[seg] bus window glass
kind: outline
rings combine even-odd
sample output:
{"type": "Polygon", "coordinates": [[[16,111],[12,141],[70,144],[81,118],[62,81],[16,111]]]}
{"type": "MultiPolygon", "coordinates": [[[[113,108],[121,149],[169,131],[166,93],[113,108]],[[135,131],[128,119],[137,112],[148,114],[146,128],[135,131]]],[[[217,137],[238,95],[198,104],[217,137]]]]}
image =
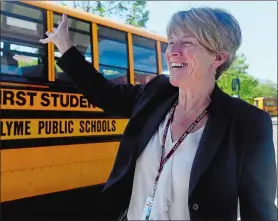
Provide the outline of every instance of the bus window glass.
{"type": "Polygon", "coordinates": [[[167,43],[161,42],[161,50],[162,66],[162,74],[169,75],[168,64],[167,66],[166,56],[165,56],[168,45],[167,43]]]}
{"type": "Polygon", "coordinates": [[[41,82],[47,80],[47,46],[39,42],[39,40],[45,37],[46,25],[46,11],[34,7],[23,5],[18,2],[1,2],[1,79],[16,79],[16,81],[29,82],[29,81],[36,82],[41,82]]]}
{"type": "Polygon", "coordinates": [[[148,82],[148,80],[152,78],[157,75],[157,63],[156,46],[156,42],[153,40],[133,35],[133,49],[134,61],[134,65],[135,83],[140,84],[144,84],[148,82]]]}
{"type": "Polygon", "coordinates": [[[98,26],[98,43],[99,59],[100,71],[104,76],[106,78],[114,82],[127,83],[128,56],[127,51],[127,46],[126,33],[116,30],[102,26],[98,26]]]}
{"type": "Polygon", "coordinates": [[[26,6],[26,5],[19,2],[16,4],[10,3],[12,2],[2,1],[1,4],[1,9],[6,12],[8,13],[15,14],[20,16],[24,16],[24,18],[27,14],[29,18],[42,21],[44,20],[41,10],[31,6],[26,6]],[[3,10],[4,9],[6,10],[3,10]]]}
{"type": "MultiPolygon", "coordinates": [[[[91,26],[89,22],[68,16],[69,20],[69,36],[70,38],[74,43],[79,51],[84,55],[86,60],[90,62],[92,62],[92,55],[91,34],[91,26]]],[[[55,73],[56,83],[67,84],[72,85],[72,82],[70,78],[62,71],[60,67],[56,64],[58,59],[62,56],[61,55],[56,46],[54,47],[55,69],[54,68],[55,73]]],[[[54,13],[54,27],[57,28],[58,26],[58,21],[62,19],[62,15],[57,13],[54,13]]]]}
{"type": "Polygon", "coordinates": [[[105,77],[107,79],[115,83],[127,83],[127,69],[113,67],[111,66],[100,65],[100,73],[102,73],[105,77]]]}

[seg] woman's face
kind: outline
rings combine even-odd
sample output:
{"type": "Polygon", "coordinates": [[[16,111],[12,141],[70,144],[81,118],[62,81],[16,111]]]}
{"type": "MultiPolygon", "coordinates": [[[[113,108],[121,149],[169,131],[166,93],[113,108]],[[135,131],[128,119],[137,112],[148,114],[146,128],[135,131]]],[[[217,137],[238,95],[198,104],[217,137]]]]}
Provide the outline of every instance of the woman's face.
{"type": "Polygon", "coordinates": [[[177,87],[184,88],[195,86],[205,83],[209,80],[213,79],[216,72],[217,67],[221,65],[224,61],[223,58],[223,54],[218,54],[210,52],[203,46],[199,42],[196,38],[188,33],[185,33],[178,29],[174,35],[169,37],[168,41],[169,41],[168,47],[166,53],[166,58],[170,72],[170,81],[172,85],[177,87]]]}

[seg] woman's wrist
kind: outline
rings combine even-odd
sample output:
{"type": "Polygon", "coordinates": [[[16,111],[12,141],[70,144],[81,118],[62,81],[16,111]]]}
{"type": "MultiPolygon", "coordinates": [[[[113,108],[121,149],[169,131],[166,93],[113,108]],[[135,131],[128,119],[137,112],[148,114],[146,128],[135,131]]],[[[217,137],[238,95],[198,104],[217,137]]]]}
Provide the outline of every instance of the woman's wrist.
{"type": "Polygon", "coordinates": [[[74,47],[74,44],[70,39],[66,38],[66,39],[59,42],[59,44],[56,44],[56,45],[58,49],[62,56],[68,49],[70,49],[73,45],[74,47]]]}

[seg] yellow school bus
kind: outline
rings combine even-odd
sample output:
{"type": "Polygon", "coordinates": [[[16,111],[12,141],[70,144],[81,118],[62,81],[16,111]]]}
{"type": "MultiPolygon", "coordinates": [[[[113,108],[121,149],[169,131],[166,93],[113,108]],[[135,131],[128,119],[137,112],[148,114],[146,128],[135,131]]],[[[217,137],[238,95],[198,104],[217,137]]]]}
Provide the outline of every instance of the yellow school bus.
{"type": "Polygon", "coordinates": [[[69,35],[85,58],[110,81],[122,83],[144,84],[158,74],[167,74],[167,66],[164,56],[167,45],[167,38],[147,31],[67,7],[54,2],[40,1],[1,1],[1,55],[0,94],[1,116],[0,126],[1,146],[1,210],[3,218],[56,219],[89,219],[93,217],[98,194],[107,179],[112,167],[122,134],[128,121],[112,113],[105,113],[100,109],[91,105],[74,86],[74,84],[56,64],[57,60],[61,55],[53,44],[39,44],[39,39],[46,37],[45,32],[57,27],[63,13],[69,16],[69,35]]]}
{"type": "Polygon", "coordinates": [[[254,105],[259,108],[269,113],[271,117],[272,116],[277,116],[278,111],[277,104],[277,98],[269,97],[259,97],[254,99],[254,105]]]}

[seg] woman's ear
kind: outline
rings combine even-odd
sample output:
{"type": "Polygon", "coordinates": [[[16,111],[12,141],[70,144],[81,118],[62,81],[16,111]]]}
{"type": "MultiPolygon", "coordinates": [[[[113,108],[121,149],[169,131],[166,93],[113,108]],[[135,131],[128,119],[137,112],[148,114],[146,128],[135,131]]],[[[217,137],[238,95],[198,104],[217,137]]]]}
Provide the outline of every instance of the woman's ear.
{"type": "Polygon", "coordinates": [[[215,70],[220,66],[227,60],[229,55],[227,54],[229,53],[223,52],[219,52],[215,54],[215,56],[214,60],[212,64],[212,66],[215,70]]]}

